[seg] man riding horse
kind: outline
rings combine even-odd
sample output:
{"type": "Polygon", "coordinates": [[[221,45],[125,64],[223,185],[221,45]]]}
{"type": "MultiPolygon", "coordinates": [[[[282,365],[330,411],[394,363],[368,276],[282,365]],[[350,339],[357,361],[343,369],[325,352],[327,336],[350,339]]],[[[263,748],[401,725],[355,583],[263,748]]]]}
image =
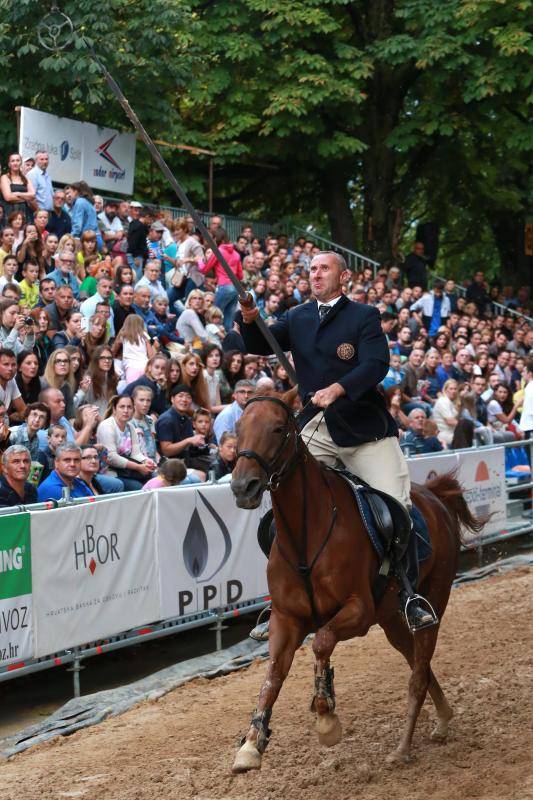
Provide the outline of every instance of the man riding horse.
{"type": "MultiPolygon", "coordinates": [[[[415,543],[407,548],[407,542],[412,532],[409,470],[399,445],[397,424],[387,411],[382,393],[377,388],[389,369],[389,348],[381,328],[379,312],[375,308],[349,300],[342,292],[342,284],[349,279],[350,273],[342,256],[334,252],[321,252],[314,257],[310,266],[310,283],[316,301],[293,307],[269,328],[284,351],[292,352],[304,409],[300,416],[301,434],[312,455],[329,466],[342,466],[372,487],[391,495],[407,511],[405,528],[394,533],[402,552],[410,553],[409,576],[415,589],[418,575],[415,543]]],[[[241,302],[241,333],[249,353],[266,355],[272,351],[254,322],[260,311],[250,298],[241,302]]],[[[401,609],[407,609],[408,626],[414,631],[439,622],[422,600],[404,582],[400,595],[401,609]]],[[[251,632],[252,637],[260,640],[268,637],[268,623],[261,623],[251,632]]]]}

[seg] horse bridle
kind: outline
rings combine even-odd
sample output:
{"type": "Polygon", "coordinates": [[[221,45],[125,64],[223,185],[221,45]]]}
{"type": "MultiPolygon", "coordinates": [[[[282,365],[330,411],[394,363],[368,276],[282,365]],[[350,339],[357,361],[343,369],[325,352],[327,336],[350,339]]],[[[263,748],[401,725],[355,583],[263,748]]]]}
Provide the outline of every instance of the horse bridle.
{"type": "Polygon", "coordinates": [[[295,466],[300,455],[300,440],[292,412],[289,406],[279,398],[270,396],[251,397],[245,405],[245,409],[253,403],[268,401],[279,405],[287,414],[286,427],[287,431],[276,451],[268,463],[259,453],[249,449],[244,449],[237,452],[236,459],[242,457],[255,460],[268,477],[266,488],[270,491],[276,491],[283,477],[295,466]],[[295,447],[293,452],[280,469],[276,471],[276,465],[285,448],[294,435],[295,447]]]}

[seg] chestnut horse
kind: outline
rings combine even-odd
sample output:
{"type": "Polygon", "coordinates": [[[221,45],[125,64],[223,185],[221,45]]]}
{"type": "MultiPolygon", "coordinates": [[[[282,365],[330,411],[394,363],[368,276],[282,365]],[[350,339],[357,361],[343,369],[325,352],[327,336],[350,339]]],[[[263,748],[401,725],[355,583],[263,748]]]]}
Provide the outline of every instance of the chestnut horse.
{"type": "MultiPolygon", "coordinates": [[[[231,486],[239,508],[257,508],[265,490],[270,490],[277,532],[268,562],[267,575],[272,604],[268,668],[251,724],[232,767],[236,772],[260,768],[262,756],[270,735],[269,724],[272,709],[298,649],[306,635],[314,631],[315,691],[311,707],[316,715],[316,728],[320,742],[330,747],[341,739],[341,726],[336,713],[330,658],[337,642],[366,634],[374,623],[381,625],[391,645],[403,655],[411,668],[406,723],[397,748],[386,758],[389,763],[408,761],[415,724],[428,691],[435,705],[438,720],[430,738],[441,743],[446,739],[452,711],[430,666],[440,626],[428,627],[412,635],[399,611],[398,585],[393,578],[376,608],[371,590],[379,568],[379,561],[360,518],[351,491],[344,479],[313,458],[299,435],[291,407],[295,395],[293,390],[280,397],[255,397],[249,401],[239,422],[237,463],[233,473],[231,486]]],[[[449,473],[413,489],[412,497],[427,521],[431,543],[431,555],[420,565],[420,592],[429,599],[440,620],[444,615],[456,569],[460,545],[460,523],[477,532],[485,522],[472,516],[463,497],[462,488],[449,473]]]]}

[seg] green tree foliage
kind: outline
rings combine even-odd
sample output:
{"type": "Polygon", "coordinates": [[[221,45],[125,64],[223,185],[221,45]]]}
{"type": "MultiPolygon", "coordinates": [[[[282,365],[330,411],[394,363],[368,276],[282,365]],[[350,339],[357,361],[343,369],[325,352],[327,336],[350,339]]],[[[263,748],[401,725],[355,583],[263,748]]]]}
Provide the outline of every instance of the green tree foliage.
{"type": "MultiPolygon", "coordinates": [[[[334,239],[386,261],[412,236],[416,221],[433,219],[441,223],[444,259],[460,267],[493,261],[497,251],[504,270],[520,262],[520,239],[531,184],[528,165],[532,139],[527,127],[531,80],[531,35],[526,27],[533,0],[290,0],[107,0],[105,11],[91,0],[73,0],[62,5],[93,43],[131,100],[150,133],[158,138],[216,150],[216,208],[230,213],[325,222],[334,239]]],[[[34,26],[43,4],[32,0],[0,1],[0,63],[7,80],[1,101],[0,142],[3,151],[13,139],[12,110],[17,103],[125,128],[122,111],[111,97],[78,39],[72,50],[50,55],[38,49],[34,26]]],[[[205,164],[165,151],[165,155],[198,203],[205,205],[205,164]]],[[[150,177],[146,155],[139,159],[138,187],[145,192],[154,185],[161,200],[175,201],[157,175],[150,177]]]]}

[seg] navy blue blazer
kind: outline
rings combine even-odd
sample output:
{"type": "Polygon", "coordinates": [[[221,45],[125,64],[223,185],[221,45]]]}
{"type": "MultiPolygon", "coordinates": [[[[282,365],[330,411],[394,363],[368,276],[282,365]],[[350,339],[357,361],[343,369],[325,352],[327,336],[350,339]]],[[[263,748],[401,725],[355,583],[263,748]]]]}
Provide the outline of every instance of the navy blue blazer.
{"type": "MultiPolygon", "coordinates": [[[[289,309],[270,329],[284,351],[291,351],[299,383],[299,391],[303,404],[307,402],[309,395],[338,381],[347,393],[326,409],[325,420],[332,439],[339,446],[350,446],[398,435],[396,423],[387,411],[383,394],[377,388],[389,370],[389,347],[381,328],[379,312],[375,308],[348,300],[343,294],[324,319],[320,322],[317,303],[313,301],[289,309]]],[[[268,355],[272,351],[255,324],[247,325],[237,318],[248,353],[268,355]]],[[[320,409],[310,404],[299,417],[303,427],[320,409]]]]}

